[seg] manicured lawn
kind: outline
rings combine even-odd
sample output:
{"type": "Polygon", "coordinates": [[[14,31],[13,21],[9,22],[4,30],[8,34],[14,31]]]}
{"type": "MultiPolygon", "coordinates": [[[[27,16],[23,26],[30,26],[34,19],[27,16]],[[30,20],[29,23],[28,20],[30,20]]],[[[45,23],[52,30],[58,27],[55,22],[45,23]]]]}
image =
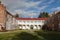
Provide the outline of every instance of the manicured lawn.
{"type": "Polygon", "coordinates": [[[45,32],[41,30],[37,31],[39,30],[36,31],[28,30],[16,30],[16,31],[4,32],[0,32],[0,40],[60,40],[60,32],[55,32],[49,31],[45,32]]]}

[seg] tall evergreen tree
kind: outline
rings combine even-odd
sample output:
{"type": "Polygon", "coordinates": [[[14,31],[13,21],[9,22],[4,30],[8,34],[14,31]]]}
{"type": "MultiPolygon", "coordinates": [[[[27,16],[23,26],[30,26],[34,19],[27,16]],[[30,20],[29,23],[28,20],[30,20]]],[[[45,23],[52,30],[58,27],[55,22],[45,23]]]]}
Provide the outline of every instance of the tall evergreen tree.
{"type": "Polygon", "coordinates": [[[19,17],[19,15],[17,14],[15,14],[15,17],[19,17]]]}
{"type": "Polygon", "coordinates": [[[41,12],[38,17],[39,18],[45,18],[49,17],[49,16],[48,12],[41,12]]]}
{"type": "Polygon", "coordinates": [[[46,17],[49,17],[49,15],[47,11],[45,14],[46,17]]]}

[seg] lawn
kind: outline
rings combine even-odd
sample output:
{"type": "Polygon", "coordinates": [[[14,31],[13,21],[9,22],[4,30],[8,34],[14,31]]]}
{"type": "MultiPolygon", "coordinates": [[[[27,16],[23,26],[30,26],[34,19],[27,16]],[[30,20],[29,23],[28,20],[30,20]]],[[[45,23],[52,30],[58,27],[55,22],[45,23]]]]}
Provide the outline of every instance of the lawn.
{"type": "Polygon", "coordinates": [[[0,40],[60,40],[60,32],[56,32],[48,31],[45,32],[41,30],[34,31],[36,30],[32,31],[33,30],[17,30],[15,31],[4,32],[0,32],[0,40]]]}

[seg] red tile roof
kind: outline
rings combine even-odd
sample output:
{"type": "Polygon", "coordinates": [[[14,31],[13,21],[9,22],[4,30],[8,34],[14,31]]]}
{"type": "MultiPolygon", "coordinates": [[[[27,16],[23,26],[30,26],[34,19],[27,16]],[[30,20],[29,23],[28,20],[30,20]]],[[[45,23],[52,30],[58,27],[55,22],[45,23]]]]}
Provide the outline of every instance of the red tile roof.
{"type": "Polygon", "coordinates": [[[48,18],[15,18],[18,20],[48,20],[48,18]]]}

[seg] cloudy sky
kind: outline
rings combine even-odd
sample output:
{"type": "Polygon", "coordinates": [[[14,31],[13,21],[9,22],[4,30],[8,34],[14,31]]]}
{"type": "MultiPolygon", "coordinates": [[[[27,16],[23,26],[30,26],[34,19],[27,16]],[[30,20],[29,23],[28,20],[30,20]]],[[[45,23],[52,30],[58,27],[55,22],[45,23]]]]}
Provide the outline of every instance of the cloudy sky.
{"type": "Polygon", "coordinates": [[[31,17],[37,18],[39,14],[39,13],[45,11],[43,12],[48,12],[49,14],[55,11],[60,11],[60,0],[1,0],[0,1],[2,1],[2,2],[6,7],[9,12],[13,14],[13,15],[17,13],[20,14],[20,17],[26,17],[24,18],[28,17],[26,18],[33,16],[31,17]]]}

